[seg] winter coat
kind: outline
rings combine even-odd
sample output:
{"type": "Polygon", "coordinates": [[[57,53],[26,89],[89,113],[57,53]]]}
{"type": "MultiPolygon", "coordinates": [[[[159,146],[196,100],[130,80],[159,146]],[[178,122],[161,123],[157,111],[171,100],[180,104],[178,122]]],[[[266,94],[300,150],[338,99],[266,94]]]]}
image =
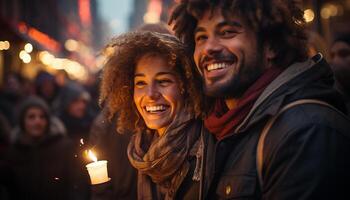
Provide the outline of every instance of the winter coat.
{"type": "Polygon", "coordinates": [[[320,54],[303,63],[296,63],[285,69],[265,90],[260,96],[246,118],[235,131],[220,141],[216,141],[213,135],[204,135],[204,170],[202,175],[204,181],[201,186],[201,190],[206,199],[266,199],[270,200],[321,199],[350,199],[348,183],[350,179],[350,122],[345,116],[325,106],[310,104],[296,106],[288,110],[278,117],[268,134],[265,141],[262,175],[263,179],[262,191],[258,182],[256,162],[256,149],[260,133],[269,118],[274,115],[285,105],[299,99],[316,99],[324,101],[344,112],[345,107],[338,93],[332,89],[333,80],[332,71],[320,54]]]}
{"type": "MultiPolygon", "coordinates": [[[[87,180],[84,176],[84,171],[79,162],[75,157],[73,145],[70,139],[56,129],[51,128],[49,133],[41,138],[36,140],[31,140],[25,137],[24,133],[18,127],[15,131],[19,131],[15,134],[19,138],[15,138],[15,142],[5,154],[5,158],[1,159],[0,181],[7,189],[10,199],[80,199],[89,199],[88,183],[83,180],[87,180]]],[[[59,127],[54,125],[55,121],[51,121],[51,127],[59,127]]]]}

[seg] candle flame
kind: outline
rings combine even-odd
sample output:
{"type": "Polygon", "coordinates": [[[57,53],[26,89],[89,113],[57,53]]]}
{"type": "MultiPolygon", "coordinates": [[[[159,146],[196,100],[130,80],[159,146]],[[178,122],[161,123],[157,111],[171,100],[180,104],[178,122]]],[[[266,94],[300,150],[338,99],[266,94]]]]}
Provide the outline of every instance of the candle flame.
{"type": "Polygon", "coordinates": [[[92,161],[97,162],[97,158],[94,153],[90,150],[88,150],[88,154],[91,160],[94,160],[92,161]]]}

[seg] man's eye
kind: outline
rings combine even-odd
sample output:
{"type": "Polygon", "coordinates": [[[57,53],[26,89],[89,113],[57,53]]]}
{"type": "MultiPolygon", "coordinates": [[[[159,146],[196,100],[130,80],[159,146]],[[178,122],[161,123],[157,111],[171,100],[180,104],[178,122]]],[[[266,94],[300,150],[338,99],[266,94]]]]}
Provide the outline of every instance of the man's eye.
{"type": "Polygon", "coordinates": [[[195,42],[199,42],[205,40],[207,37],[204,35],[198,35],[196,36],[195,37],[195,42]]]}
{"type": "Polygon", "coordinates": [[[232,30],[224,30],[220,32],[221,35],[225,37],[232,37],[236,35],[238,33],[236,31],[232,30]]]}

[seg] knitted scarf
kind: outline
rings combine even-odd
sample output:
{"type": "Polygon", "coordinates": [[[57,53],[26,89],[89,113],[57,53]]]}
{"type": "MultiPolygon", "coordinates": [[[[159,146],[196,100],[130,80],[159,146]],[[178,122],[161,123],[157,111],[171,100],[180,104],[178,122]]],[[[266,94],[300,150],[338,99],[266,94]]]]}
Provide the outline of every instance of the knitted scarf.
{"type": "Polygon", "coordinates": [[[230,133],[232,133],[237,126],[242,122],[247,115],[257,99],[268,85],[284,70],[277,67],[272,67],[265,71],[261,77],[252,85],[248,89],[238,101],[236,107],[230,110],[229,111],[223,99],[217,99],[215,103],[213,111],[204,121],[205,126],[218,140],[222,139],[230,133]]]}
{"type": "Polygon", "coordinates": [[[146,138],[148,133],[137,133],[132,137],[128,147],[128,157],[131,163],[138,171],[138,199],[153,199],[156,197],[152,197],[152,182],[161,188],[162,192],[165,196],[165,200],[170,187],[173,187],[175,180],[183,169],[188,171],[189,165],[186,159],[189,155],[191,149],[199,138],[200,132],[198,127],[194,126],[194,120],[192,115],[184,112],[178,114],[174,121],[169,126],[163,135],[159,137],[155,134],[152,139],[147,142],[146,138]]]}

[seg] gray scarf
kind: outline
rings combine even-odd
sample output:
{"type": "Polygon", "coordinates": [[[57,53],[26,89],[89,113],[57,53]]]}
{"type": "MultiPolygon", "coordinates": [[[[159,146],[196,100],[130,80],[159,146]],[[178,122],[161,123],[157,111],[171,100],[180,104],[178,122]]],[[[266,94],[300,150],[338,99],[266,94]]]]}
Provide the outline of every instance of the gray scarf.
{"type": "Polygon", "coordinates": [[[149,144],[144,145],[145,141],[144,137],[146,133],[137,133],[132,137],[128,147],[128,157],[132,165],[137,169],[139,174],[138,179],[138,199],[153,199],[156,197],[152,197],[151,181],[161,188],[162,192],[160,193],[165,193],[165,198],[167,199],[169,188],[174,188],[174,183],[177,187],[179,186],[178,179],[180,171],[188,171],[189,165],[187,159],[193,146],[199,139],[200,132],[197,126],[195,126],[193,116],[182,111],[169,126],[163,135],[159,137],[153,137],[149,144]],[[143,146],[149,146],[148,150],[144,151],[143,146]]]}

